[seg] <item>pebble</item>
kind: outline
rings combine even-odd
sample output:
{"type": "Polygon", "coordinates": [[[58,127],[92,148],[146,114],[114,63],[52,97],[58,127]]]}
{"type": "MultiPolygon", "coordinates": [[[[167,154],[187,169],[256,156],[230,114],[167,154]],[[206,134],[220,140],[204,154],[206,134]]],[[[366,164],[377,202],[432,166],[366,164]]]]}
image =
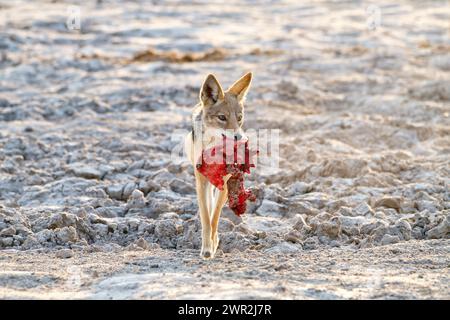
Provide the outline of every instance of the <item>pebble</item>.
{"type": "Polygon", "coordinates": [[[84,178],[89,179],[101,179],[102,175],[101,171],[93,167],[87,166],[71,166],[71,169],[74,175],[84,178]]]}
{"type": "Polygon", "coordinates": [[[14,240],[13,237],[7,237],[0,239],[1,242],[4,247],[8,247],[13,245],[14,240]]]}
{"type": "Polygon", "coordinates": [[[307,230],[307,231],[311,230],[311,229],[310,225],[309,227],[302,215],[297,215],[296,221],[293,226],[294,229],[298,231],[307,230]]]}
{"type": "Polygon", "coordinates": [[[193,183],[188,183],[180,179],[173,179],[170,183],[169,185],[172,191],[182,194],[194,194],[196,191],[193,183]]]}
{"type": "Polygon", "coordinates": [[[78,235],[76,229],[72,226],[68,226],[70,227],[65,227],[61,229],[56,229],[54,232],[58,243],[63,244],[72,243],[77,241],[78,239],[78,235]]]}
{"type": "Polygon", "coordinates": [[[264,250],[265,253],[270,254],[288,254],[297,253],[301,251],[302,249],[300,245],[287,242],[283,242],[279,244],[264,250]]]}
{"type": "Polygon", "coordinates": [[[73,257],[73,251],[69,249],[63,249],[56,251],[56,257],[61,259],[65,259],[73,257]]]}
{"type": "Polygon", "coordinates": [[[447,215],[446,217],[440,224],[433,228],[427,231],[426,234],[427,239],[448,238],[450,235],[450,215],[447,215]]]}
{"type": "Polygon", "coordinates": [[[373,209],[367,203],[363,202],[356,207],[355,206],[354,212],[355,210],[356,215],[364,216],[365,215],[373,215],[374,213],[373,209]]]}
{"type": "Polygon", "coordinates": [[[379,207],[384,206],[382,207],[392,208],[398,210],[401,208],[402,200],[402,198],[400,197],[384,197],[382,198],[377,200],[374,205],[375,207],[379,207]]]}
{"type": "Polygon", "coordinates": [[[0,237],[3,237],[12,236],[16,234],[16,229],[12,226],[11,226],[7,228],[2,230],[1,232],[0,230],[0,237]]]}
{"type": "Polygon", "coordinates": [[[143,238],[139,238],[135,243],[135,245],[145,250],[149,250],[150,248],[150,246],[148,242],[143,238]]]}
{"type": "Polygon", "coordinates": [[[108,186],[106,190],[107,194],[112,198],[118,200],[122,200],[123,186],[124,185],[110,185],[112,186],[108,186]]]}
{"type": "Polygon", "coordinates": [[[268,217],[278,217],[278,218],[283,216],[283,211],[285,208],[284,206],[270,200],[264,199],[262,203],[258,209],[256,211],[257,214],[261,216],[268,217]]]}
{"type": "Polygon", "coordinates": [[[145,207],[146,203],[146,200],[142,191],[135,189],[132,193],[128,200],[127,205],[127,207],[128,209],[133,208],[141,208],[145,207]]]}
{"type": "Polygon", "coordinates": [[[389,234],[385,234],[381,240],[381,245],[385,245],[392,244],[400,242],[400,238],[397,236],[393,236],[389,234]]]}
{"type": "Polygon", "coordinates": [[[342,231],[351,236],[354,236],[359,234],[362,226],[371,222],[373,221],[369,219],[364,217],[358,216],[354,217],[344,216],[340,216],[339,219],[341,226],[342,231]]]}

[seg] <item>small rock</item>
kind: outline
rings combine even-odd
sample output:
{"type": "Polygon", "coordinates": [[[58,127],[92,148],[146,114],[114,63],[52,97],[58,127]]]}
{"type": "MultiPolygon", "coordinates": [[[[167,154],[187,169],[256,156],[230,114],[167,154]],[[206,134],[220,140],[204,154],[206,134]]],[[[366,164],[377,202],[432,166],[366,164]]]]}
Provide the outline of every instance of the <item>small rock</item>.
{"type": "Polygon", "coordinates": [[[103,237],[104,237],[108,234],[109,230],[109,229],[108,225],[104,224],[95,224],[91,227],[96,231],[94,233],[98,236],[102,238],[103,237]]]}
{"type": "Polygon", "coordinates": [[[0,98],[0,108],[4,108],[12,106],[11,105],[11,104],[8,100],[4,98],[0,98]]]}
{"type": "Polygon", "coordinates": [[[101,171],[95,168],[88,166],[82,166],[76,165],[71,167],[71,170],[76,176],[88,179],[101,179],[102,175],[101,171]]]}
{"type": "Polygon", "coordinates": [[[193,219],[185,221],[183,224],[183,235],[177,243],[177,249],[196,249],[200,248],[201,244],[201,225],[200,221],[198,217],[194,217],[193,219]]]}
{"type": "Polygon", "coordinates": [[[450,54],[445,54],[447,55],[436,55],[430,58],[430,65],[431,65],[436,68],[446,71],[450,71],[450,54]]]}
{"type": "Polygon", "coordinates": [[[335,238],[339,237],[341,230],[341,225],[340,221],[338,217],[332,217],[332,218],[317,225],[316,235],[320,237],[322,236],[326,236],[330,238],[335,238]]]}
{"type": "Polygon", "coordinates": [[[105,190],[99,187],[91,187],[86,190],[86,195],[95,198],[102,199],[106,199],[107,197],[105,190]]]}
{"type": "Polygon", "coordinates": [[[149,203],[147,207],[143,208],[142,216],[143,215],[151,218],[155,218],[159,215],[166,212],[172,212],[176,210],[177,209],[173,206],[173,202],[166,199],[155,198],[151,198],[147,195],[148,203],[149,203]]]}
{"type": "Polygon", "coordinates": [[[149,250],[153,250],[160,249],[160,248],[159,244],[155,243],[151,243],[147,244],[149,245],[149,250]]]}
{"type": "Polygon", "coordinates": [[[241,252],[251,247],[251,243],[248,238],[248,237],[240,233],[232,231],[233,232],[226,232],[222,234],[221,234],[220,238],[219,247],[224,253],[228,253],[234,251],[241,251],[241,252]]]}
{"type": "Polygon", "coordinates": [[[139,182],[138,189],[141,190],[146,196],[149,192],[154,191],[158,191],[162,188],[160,186],[151,180],[145,181],[147,180],[142,180],[139,182]]]}
{"type": "Polygon", "coordinates": [[[179,217],[183,220],[188,220],[193,218],[193,215],[188,213],[183,213],[185,214],[181,214],[179,217]]]}
{"type": "Polygon", "coordinates": [[[51,230],[45,229],[35,234],[36,239],[39,243],[43,244],[49,242],[53,242],[54,240],[55,235],[53,231],[54,230],[51,230]]]}
{"type": "Polygon", "coordinates": [[[414,213],[417,211],[415,206],[415,202],[414,201],[406,200],[402,203],[400,210],[400,212],[407,214],[408,213],[414,213]]]}
{"type": "Polygon", "coordinates": [[[450,81],[435,80],[431,80],[417,86],[408,90],[409,94],[413,97],[417,99],[424,100],[433,100],[437,101],[441,100],[448,101],[450,100],[450,81]]]}
{"type": "Polygon", "coordinates": [[[243,224],[241,224],[237,226],[232,230],[235,232],[242,233],[240,234],[248,235],[252,234],[252,232],[247,225],[243,224]]]}
{"type": "Polygon", "coordinates": [[[291,185],[288,190],[288,195],[291,196],[295,196],[295,195],[307,193],[312,191],[313,189],[312,185],[303,182],[297,181],[291,185]]]}
{"type": "Polygon", "coordinates": [[[317,236],[313,236],[315,237],[311,237],[305,240],[303,244],[303,249],[308,250],[313,250],[318,248],[320,244],[320,242],[317,236]]]}
{"type": "Polygon", "coordinates": [[[420,201],[416,201],[415,203],[415,207],[421,212],[425,210],[426,210],[431,213],[434,213],[439,210],[438,205],[433,202],[433,201],[426,200],[422,200],[420,201]]]}
{"type": "Polygon", "coordinates": [[[289,212],[295,214],[299,214],[314,215],[318,213],[319,211],[310,204],[312,203],[300,201],[295,201],[289,205],[289,212]]]}
{"type": "Polygon", "coordinates": [[[307,225],[307,224],[302,215],[298,215],[298,217],[296,221],[293,226],[294,229],[298,231],[301,231],[305,229],[308,231],[311,230],[311,227],[307,225]]]}
{"type": "Polygon", "coordinates": [[[396,209],[397,211],[401,208],[402,200],[404,200],[400,197],[384,197],[380,199],[379,199],[375,202],[374,206],[377,207],[383,206],[384,207],[396,209]]]}
{"type": "Polygon", "coordinates": [[[372,220],[359,216],[353,217],[345,216],[341,216],[340,215],[339,220],[341,224],[341,228],[343,232],[350,236],[354,236],[359,234],[360,232],[361,227],[366,224],[371,222],[372,220]]]}
{"type": "Polygon", "coordinates": [[[137,189],[138,185],[137,184],[133,182],[129,182],[123,187],[122,200],[129,200],[127,199],[131,196],[135,189],[137,189]]]}
{"type": "Polygon", "coordinates": [[[0,239],[0,244],[1,242],[3,246],[6,247],[12,246],[14,241],[13,237],[5,237],[7,238],[0,239]]]}
{"type": "Polygon", "coordinates": [[[426,232],[427,239],[432,239],[445,238],[449,236],[450,234],[450,215],[447,215],[447,216],[440,224],[426,232]]]}
{"type": "Polygon", "coordinates": [[[341,199],[337,199],[339,200],[331,200],[326,204],[324,209],[328,212],[330,213],[334,213],[340,209],[342,207],[348,206],[347,202],[341,199]]]}
{"type": "Polygon", "coordinates": [[[176,220],[180,217],[179,216],[177,213],[173,212],[168,212],[160,214],[158,218],[161,219],[172,219],[176,220]]]}
{"type": "Polygon", "coordinates": [[[66,226],[75,226],[77,221],[77,217],[73,214],[69,213],[62,212],[64,213],[59,213],[53,214],[50,218],[48,222],[48,228],[51,229],[62,228],[66,226]]]}
{"type": "Polygon", "coordinates": [[[375,220],[363,224],[361,227],[360,232],[363,234],[373,234],[374,230],[375,230],[380,227],[384,227],[386,228],[388,227],[388,223],[387,223],[382,220],[375,220]]]}
{"type": "Polygon", "coordinates": [[[410,224],[405,220],[398,220],[395,225],[395,226],[399,232],[402,236],[404,240],[410,240],[411,238],[412,229],[410,224]]]}
{"type": "Polygon", "coordinates": [[[71,227],[66,227],[59,229],[55,229],[54,233],[59,244],[65,244],[75,242],[78,240],[78,237],[76,229],[74,227],[70,226],[71,227]]]}
{"type": "Polygon", "coordinates": [[[385,213],[382,211],[376,211],[374,215],[375,218],[382,220],[384,220],[386,217],[385,213]]]}
{"type": "Polygon", "coordinates": [[[12,226],[11,226],[7,228],[2,230],[0,233],[0,237],[3,237],[12,236],[16,234],[16,229],[12,226]]]}
{"type": "Polygon", "coordinates": [[[72,250],[68,249],[61,249],[56,252],[56,257],[58,258],[65,259],[73,257],[73,253],[72,250]]]}
{"type": "Polygon", "coordinates": [[[34,235],[29,235],[26,239],[23,244],[23,249],[28,250],[39,246],[39,242],[34,235]]]}
{"type": "Polygon", "coordinates": [[[270,254],[289,254],[296,253],[302,250],[301,246],[297,245],[299,244],[294,244],[286,242],[282,242],[282,243],[276,245],[272,247],[265,250],[264,251],[265,253],[270,254]]]}
{"type": "Polygon", "coordinates": [[[98,251],[109,252],[117,252],[123,249],[122,248],[120,245],[119,245],[115,243],[108,243],[103,246],[96,249],[94,249],[98,251]]]}
{"type": "Polygon", "coordinates": [[[112,186],[108,186],[106,189],[107,194],[113,199],[120,200],[122,200],[123,189],[123,185],[111,185],[112,186]]]}
{"type": "Polygon", "coordinates": [[[106,206],[102,207],[99,207],[95,210],[98,215],[104,218],[111,218],[120,217],[125,215],[126,208],[118,206],[106,206]]]}
{"type": "MultiPolygon", "coordinates": [[[[328,194],[327,194],[323,192],[312,192],[299,196],[299,200],[304,204],[307,203],[313,207],[316,208],[320,209],[324,208],[326,204],[330,202],[330,198],[329,198],[328,194]]],[[[312,210],[313,212],[311,213],[316,213],[317,211],[316,210],[312,210]]],[[[298,213],[302,213],[304,212],[300,212],[298,213]]]]}
{"type": "Polygon", "coordinates": [[[134,208],[141,208],[145,207],[146,203],[146,201],[143,192],[137,189],[135,189],[132,193],[128,200],[127,204],[127,208],[129,209],[134,208]]]}
{"type": "Polygon", "coordinates": [[[414,227],[412,230],[411,235],[413,238],[419,240],[424,239],[424,233],[422,228],[418,227],[414,227]]]}
{"type": "Polygon", "coordinates": [[[343,206],[339,208],[337,214],[343,216],[354,216],[356,212],[351,208],[346,206],[343,206]]]}
{"type": "Polygon", "coordinates": [[[373,215],[373,209],[367,203],[363,202],[356,207],[355,206],[354,212],[355,210],[356,215],[362,216],[369,215],[367,214],[373,215]]]}
{"type": "MultiPolygon", "coordinates": [[[[218,225],[219,232],[227,232],[232,231],[235,227],[235,225],[229,219],[222,217],[219,221],[219,227],[218,225]]],[[[241,225],[240,223],[239,227],[241,225]]]]}
{"type": "Polygon", "coordinates": [[[292,230],[290,231],[284,235],[283,239],[288,242],[297,243],[301,243],[301,240],[302,236],[300,232],[295,230],[292,230]]]}
{"type": "Polygon", "coordinates": [[[165,168],[159,170],[152,176],[152,180],[156,183],[162,186],[166,186],[170,184],[176,177],[165,168]]]}
{"type": "Polygon", "coordinates": [[[172,180],[169,185],[172,191],[182,194],[191,194],[195,193],[195,187],[190,183],[188,183],[180,179],[176,178],[172,180]]]}
{"type": "Polygon", "coordinates": [[[155,236],[158,240],[158,242],[162,248],[176,248],[177,236],[177,230],[174,219],[167,219],[163,220],[156,221],[155,226],[155,236]]]}
{"type": "Polygon", "coordinates": [[[385,234],[381,240],[381,245],[385,245],[392,244],[400,242],[400,238],[397,236],[393,236],[389,234],[385,234]]]}
{"type": "Polygon", "coordinates": [[[371,234],[372,237],[374,242],[380,242],[384,235],[388,233],[388,227],[386,222],[386,225],[381,225],[374,230],[373,231],[371,234]]]}
{"type": "Polygon", "coordinates": [[[89,213],[88,216],[87,215],[89,221],[93,224],[107,224],[108,222],[107,220],[101,217],[94,213],[89,213]]]}
{"type": "Polygon", "coordinates": [[[311,149],[309,149],[306,154],[306,160],[310,162],[316,162],[318,158],[315,152],[311,149]]]}
{"type": "Polygon", "coordinates": [[[261,206],[256,210],[256,213],[261,216],[270,217],[281,217],[283,216],[283,212],[285,208],[284,206],[270,200],[264,199],[262,202],[261,206]]]}
{"type": "Polygon", "coordinates": [[[341,245],[341,243],[337,240],[331,240],[328,245],[331,247],[340,247],[341,245]]]}
{"type": "Polygon", "coordinates": [[[145,250],[149,250],[150,248],[150,246],[148,242],[143,238],[139,238],[135,243],[135,245],[145,250]]]}
{"type": "Polygon", "coordinates": [[[114,222],[110,222],[107,224],[108,230],[108,231],[113,233],[117,230],[118,226],[118,224],[114,222]]]}
{"type": "Polygon", "coordinates": [[[237,216],[232,210],[227,207],[224,207],[222,211],[221,217],[223,217],[231,221],[234,225],[239,225],[241,222],[242,224],[243,219],[241,216],[237,216]]]}

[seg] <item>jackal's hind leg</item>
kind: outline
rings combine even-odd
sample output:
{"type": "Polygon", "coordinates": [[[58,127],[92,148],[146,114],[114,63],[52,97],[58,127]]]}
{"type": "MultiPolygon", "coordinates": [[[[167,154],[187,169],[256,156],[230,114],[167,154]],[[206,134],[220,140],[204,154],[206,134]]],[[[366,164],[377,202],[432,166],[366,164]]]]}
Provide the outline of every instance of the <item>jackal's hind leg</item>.
{"type": "Polygon", "coordinates": [[[227,200],[228,192],[225,183],[224,189],[223,191],[217,190],[216,191],[217,195],[215,197],[215,205],[214,210],[212,214],[211,225],[211,232],[213,248],[213,255],[215,254],[219,244],[218,227],[219,221],[223,206],[224,206],[227,200]]]}

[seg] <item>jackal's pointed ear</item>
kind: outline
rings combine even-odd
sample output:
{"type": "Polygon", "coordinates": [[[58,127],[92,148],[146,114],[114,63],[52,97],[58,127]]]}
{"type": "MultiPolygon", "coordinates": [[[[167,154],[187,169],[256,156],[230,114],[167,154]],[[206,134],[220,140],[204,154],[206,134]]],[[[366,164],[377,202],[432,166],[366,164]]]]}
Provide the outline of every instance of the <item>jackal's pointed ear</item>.
{"type": "Polygon", "coordinates": [[[216,78],[213,74],[209,74],[206,78],[202,86],[200,93],[200,99],[202,102],[204,106],[211,105],[215,103],[220,99],[223,99],[224,97],[223,89],[216,78]]]}
{"type": "Polygon", "coordinates": [[[252,78],[252,74],[250,71],[234,83],[227,91],[237,96],[238,100],[240,101],[244,99],[247,93],[251,83],[252,78]]]}

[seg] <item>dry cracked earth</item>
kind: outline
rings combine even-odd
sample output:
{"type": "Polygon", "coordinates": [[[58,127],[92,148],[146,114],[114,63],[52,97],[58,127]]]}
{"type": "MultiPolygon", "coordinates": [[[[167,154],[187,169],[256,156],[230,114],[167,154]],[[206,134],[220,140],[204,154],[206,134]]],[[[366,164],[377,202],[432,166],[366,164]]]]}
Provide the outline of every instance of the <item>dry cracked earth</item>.
{"type": "Polygon", "coordinates": [[[406,1],[377,3],[375,13],[362,1],[300,3],[296,1],[229,1],[225,3],[196,1],[0,1],[0,299],[74,299],[196,299],[200,298],[343,299],[450,299],[450,9],[448,1],[406,1]],[[246,106],[246,129],[280,129],[279,168],[260,165],[245,182],[256,190],[257,199],[241,219],[225,209],[221,220],[219,255],[210,262],[199,258],[200,233],[192,167],[185,161],[173,161],[172,153],[180,144],[180,135],[190,130],[189,118],[205,74],[215,73],[225,87],[249,70],[255,75],[246,106]],[[72,19],[74,5],[80,9],[80,30],[70,28],[72,19]]]}

